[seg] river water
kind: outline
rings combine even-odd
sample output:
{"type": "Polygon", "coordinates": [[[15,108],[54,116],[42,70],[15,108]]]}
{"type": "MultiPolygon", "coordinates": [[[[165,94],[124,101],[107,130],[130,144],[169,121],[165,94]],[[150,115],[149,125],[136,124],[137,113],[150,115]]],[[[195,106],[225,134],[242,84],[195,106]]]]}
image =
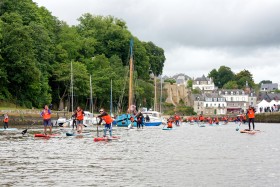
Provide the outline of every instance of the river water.
{"type": "MultiPolygon", "coordinates": [[[[280,128],[279,124],[255,124],[262,131],[253,135],[240,133],[235,130],[237,125],[233,123],[228,125],[200,127],[196,125],[184,124],[174,130],[168,131],[161,130],[162,126],[156,127],[148,127],[143,130],[127,130],[123,128],[114,127],[114,134],[122,137],[118,140],[107,142],[94,142],[92,137],[75,138],[65,136],[47,139],[35,138],[30,134],[26,137],[16,134],[0,133],[0,186],[129,186],[164,186],[168,187],[173,186],[179,187],[188,186],[280,186],[280,128]]],[[[57,133],[62,130],[56,129],[57,133]]]]}

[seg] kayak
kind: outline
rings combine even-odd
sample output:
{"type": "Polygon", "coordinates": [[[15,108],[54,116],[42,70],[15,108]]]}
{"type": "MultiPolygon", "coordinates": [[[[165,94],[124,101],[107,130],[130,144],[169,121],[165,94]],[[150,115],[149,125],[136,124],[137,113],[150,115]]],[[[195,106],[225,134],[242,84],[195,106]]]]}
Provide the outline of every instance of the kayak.
{"type": "Polygon", "coordinates": [[[166,127],[162,128],[162,130],[174,130],[176,128],[169,128],[166,127]]]}
{"type": "Polygon", "coordinates": [[[40,137],[47,138],[59,136],[59,134],[50,134],[52,135],[46,134],[48,135],[42,134],[34,134],[34,137],[40,137]]]}
{"type": "Polygon", "coordinates": [[[92,134],[90,133],[83,133],[79,134],[72,132],[66,132],[66,136],[89,136],[92,134]]]}
{"type": "Polygon", "coordinates": [[[102,141],[106,141],[117,140],[121,138],[118,136],[112,136],[111,138],[109,137],[95,137],[94,140],[95,142],[102,141]]]}
{"type": "Polygon", "coordinates": [[[17,131],[19,129],[15,128],[9,128],[3,129],[5,128],[0,128],[0,131],[17,131]]]}

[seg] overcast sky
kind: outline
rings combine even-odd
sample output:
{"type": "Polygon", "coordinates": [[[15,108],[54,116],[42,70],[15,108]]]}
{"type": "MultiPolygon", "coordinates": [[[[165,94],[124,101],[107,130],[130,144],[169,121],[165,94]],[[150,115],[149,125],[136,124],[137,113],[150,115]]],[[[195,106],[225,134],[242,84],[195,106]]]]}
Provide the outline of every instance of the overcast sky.
{"type": "Polygon", "coordinates": [[[77,20],[82,14],[87,13],[106,16],[111,15],[125,21],[132,34],[143,41],[151,41],[160,47],[164,49],[166,58],[163,75],[171,76],[179,73],[183,73],[193,78],[208,74],[213,68],[217,69],[223,65],[230,67],[235,74],[245,69],[250,71],[253,75],[254,80],[257,84],[262,80],[269,80],[280,84],[280,0],[32,0],[40,6],[44,6],[55,16],[60,20],[66,21],[70,25],[74,25],[79,24],[77,20]]]}

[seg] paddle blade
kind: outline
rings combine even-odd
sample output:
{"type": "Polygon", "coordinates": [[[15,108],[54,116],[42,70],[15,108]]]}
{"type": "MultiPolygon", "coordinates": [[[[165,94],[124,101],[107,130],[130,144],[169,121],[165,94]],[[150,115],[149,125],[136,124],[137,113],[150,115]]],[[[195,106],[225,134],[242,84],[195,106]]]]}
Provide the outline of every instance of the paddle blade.
{"type": "Polygon", "coordinates": [[[27,129],[26,129],[22,131],[22,135],[26,134],[27,133],[27,129]]]}
{"type": "Polygon", "coordinates": [[[239,131],[239,126],[237,126],[236,129],[236,131],[239,131]]]}
{"type": "Polygon", "coordinates": [[[132,123],[131,122],[128,126],[128,130],[129,129],[132,127],[132,123]]]}

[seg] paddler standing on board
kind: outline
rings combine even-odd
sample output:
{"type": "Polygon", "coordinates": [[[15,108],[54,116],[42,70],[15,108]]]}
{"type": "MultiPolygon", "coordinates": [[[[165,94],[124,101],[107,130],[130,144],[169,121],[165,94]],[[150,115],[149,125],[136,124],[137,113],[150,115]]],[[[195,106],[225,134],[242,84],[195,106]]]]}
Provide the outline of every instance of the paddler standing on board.
{"type": "MultiPolygon", "coordinates": [[[[84,127],[83,123],[84,115],[85,115],[83,109],[82,111],[81,107],[78,106],[76,110],[74,115],[76,119],[77,131],[79,134],[82,133],[83,129],[83,125],[84,127]]],[[[74,126],[73,127],[74,129],[74,126]]]]}
{"type": "Polygon", "coordinates": [[[175,113],[174,117],[175,121],[175,125],[177,126],[181,125],[179,124],[180,116],[175,113]]]}
{"type": "Polygon", "coordinates": [[[43,117],[44,133],[46,136],[47,134],[47,129],[48,127],[50,131],[50,135],[52,134],[52,130],[51,117],[51,111],[48,107],[48,105],[45,105],[44,109],[41,113],[41,117],[43,117]]]}
{"type": "Polygon", "coordinates": [[[248,129],[250,132],[251,128],[250,124],[252,121],[253,130],[255,130],[254,120],[255,116],[255,109],[251,106],[250,106],[247,112],[247,114],[249,119],[248,123],[249,129],[248,129]]]}
{"type": "Polygon", "coordinates": [[[101,125],[101,123],[104,119],[105,125],[103,130],[104,132],[104,137],[106,137],[107,129],[109,132],[111,138],[112,136],[112,124],[113,120],[109,114],[105,112],[103,108],[102,107],[99,111],[100,113],[101,114],[96,117],[100,118],[100,120],[98,124],[99,125],[101,125]]]}
{"type": "Polygon", "coordinates": [[[7,112],[4,116],[4,121],[3,119],[4,125],[4,129],[7,129],[8,127],[9,118],[7,112]]]}

